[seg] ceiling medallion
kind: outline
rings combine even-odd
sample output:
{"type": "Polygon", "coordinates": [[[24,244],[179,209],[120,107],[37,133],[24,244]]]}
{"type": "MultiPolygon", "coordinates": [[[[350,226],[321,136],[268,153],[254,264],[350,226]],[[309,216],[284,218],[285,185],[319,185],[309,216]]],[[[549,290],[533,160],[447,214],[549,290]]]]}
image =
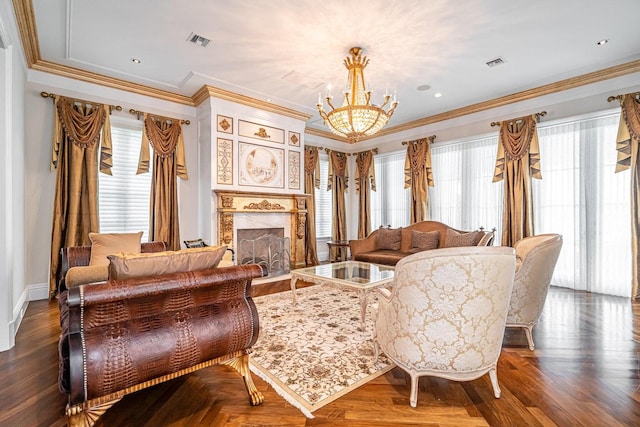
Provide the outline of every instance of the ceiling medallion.
{"type": "Polygon", "coordinates": [[[365,137],[373,135],[383,128],[393,114],[398,104],[395,94],[388,110],[384,110],[392,97],[386,92],[381,106],[371,105],[371,90],[366,89],[363,71],[369,61],[362,53],[362,49],[358,47],[352,47],[349,52],[351,56],[344,59],[344,64],[348,71],[348,82],[344,94],[344,99],[341,107],[335,108],[332,102],[332,97],[329,89],[326,99],[331,111],[325,112],[320,93],[318,97],[317,107],[320,115],[331,132],[346,138],[351,142],[356,142],[365,137]]]}

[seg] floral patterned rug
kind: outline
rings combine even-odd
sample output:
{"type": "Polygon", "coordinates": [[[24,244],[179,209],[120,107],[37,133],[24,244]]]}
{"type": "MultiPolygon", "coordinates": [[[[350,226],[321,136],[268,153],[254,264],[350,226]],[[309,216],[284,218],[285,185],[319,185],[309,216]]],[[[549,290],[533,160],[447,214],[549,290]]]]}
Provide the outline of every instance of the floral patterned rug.
{"type": "Polygon", "coordinates": [[[313,418],[312,412],[395,367],[382,353],[375,364],[373,338],[374,327],[370,305],[375,302],[375,292],[371,293],[364,332],[360,327],[359,302],[355,291],[327,285],[318,285],[296,290],[297,304],[293,305],[291,291],[254,298],[260,317],[260,336],[250,356],[250,369],[271,385],[275,391],[300,410],[309,418],[313,418]]]}

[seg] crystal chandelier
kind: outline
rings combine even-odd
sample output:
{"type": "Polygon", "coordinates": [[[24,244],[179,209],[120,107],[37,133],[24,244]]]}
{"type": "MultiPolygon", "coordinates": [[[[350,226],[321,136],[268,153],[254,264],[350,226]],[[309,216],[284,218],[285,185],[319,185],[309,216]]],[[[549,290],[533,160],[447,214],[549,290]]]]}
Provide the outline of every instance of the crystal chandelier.
{"type": "Polygon", "coordinates": [[[395,95],[388,111],[384,110],[391,98],[389,94],[385,93],[383,105],[377,106],[371,104],[371,90],[366,89],[363,71],[368,63],[367,57],[362,54],[362,48],[354,47],[349,50],[351,57],[344,60],[344,64],[348,71],[348,85],[344,93],[344,99],[341,107],[335,108],[332,102],[332,97],[330,91],[327,93],[326,100],[331,109],[328,113],[324,110],[321,97],[319,93],[317,107],[320,115],[333,133],[346,138],[351,142],[356,142],[365,137],[373,135],[384,127],[394,112],[398,104],[395,95]]]}

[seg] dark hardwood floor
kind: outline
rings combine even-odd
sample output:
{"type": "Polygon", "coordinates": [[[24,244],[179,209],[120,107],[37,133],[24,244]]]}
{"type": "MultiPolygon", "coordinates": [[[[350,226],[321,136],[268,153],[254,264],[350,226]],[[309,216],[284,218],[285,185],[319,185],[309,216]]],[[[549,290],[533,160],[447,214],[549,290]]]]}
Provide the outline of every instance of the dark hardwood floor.
{"type": "MultiPolygon", "coordinates": [[[[640,426],[640,303],[621,298],[551,288],[542,320],[534,331],[536,351],[528,351],[522,330],[507,330],[498,369],[498,377],[502,392],[501,399],[495,399],[488,376],[462,383],[432,378],[421,378],[418,408],[409,407],[409,378],[398,367],[317,411],[314,419],[308,419],[274,392],[266,383],[254,376],[254,381],[265,396],[264,405],[257,407],[250,407],[240,376],[229,368],[218,365],[127,396],[102,417],[97,426],[382,426],[400,425],[407,426],[640,426]]],[[[64,409],[66,399],[57,389],[58,358],[57,353],[58,311],[56,302],[38,301],[31,303],[17,335],[15,348],[0,354],[0,426],[61,426],[65,424],[64,409]]],[[[255,289],[255,295],[288,289],[288,283],[275,285],[261,285],[255,289]]]]}

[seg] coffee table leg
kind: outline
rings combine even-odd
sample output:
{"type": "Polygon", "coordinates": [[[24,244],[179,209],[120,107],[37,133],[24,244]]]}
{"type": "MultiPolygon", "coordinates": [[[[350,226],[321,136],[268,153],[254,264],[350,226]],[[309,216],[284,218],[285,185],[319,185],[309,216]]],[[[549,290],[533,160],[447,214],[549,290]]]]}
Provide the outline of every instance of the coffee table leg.
{"type": "Polygon", "coordinates": [[[361,310],[360,316],[361,328],[364,332],[365,328],[365,321],[367,305],[367,292],[364,290],[360,290],[359,289],[358,294],[360,305],[360,312],[361,310]]]}
{"type": "Polygon", "coordinates": [[[294,306],[296,303],[296,283],[298,279],[296,276],[292,276],[291,281],[291,286],[293,302],[294,306]]]}

